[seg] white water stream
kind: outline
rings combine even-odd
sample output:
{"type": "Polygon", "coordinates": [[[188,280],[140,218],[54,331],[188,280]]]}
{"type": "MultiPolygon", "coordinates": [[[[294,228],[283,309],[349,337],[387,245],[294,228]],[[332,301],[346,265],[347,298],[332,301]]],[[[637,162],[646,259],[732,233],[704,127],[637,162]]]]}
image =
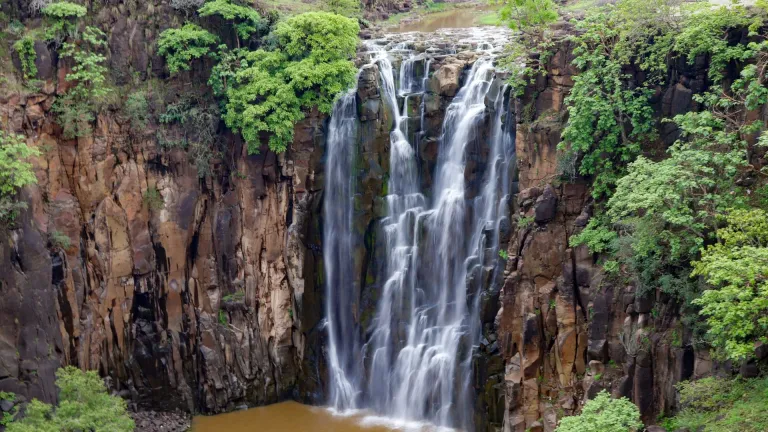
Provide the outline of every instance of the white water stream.
{"type": "MultiPolygon", "coordinates": [[[[498,222],[506,213],[510,163],[514,160],[513,138],[506,127],[512,120],[504,106],[505,89],[496,87],[492,55],[486,53],[473,63],[459,91],[445,111],[433,184],[428,196],[422,190],[415,143],[409,142],[407,110],[410,97],[422,96],[427,87],[431,59],[418,58],[426,64],[424,76],[414,76],[414,53],[404,53],[396,85],[390,53],[372,44],[371,63],[379,68],[381,97],[392,110],[394,119],[390,136],[390,166],[386,216],[382,221],[387,261],[372,327],[361,330],[350,306],[359,304],[360,287],[353,275],[353,250],[360,242],[352,232],[355,148],[357,133],[355,92],[347,93],[337,102],[329,125],[324,206],[324,254],[327,296],[328,360],[330,371],[330,404],[337,410],[368,408],[380,415],[406,420],[427,421],[436,425],[472,430],[473,393],[471,388],[472,356],[481,335],[478,309],[483,277],[468,276],[498,271],[498,222]],[[487,146],[487,165],[475,197],[468,198],[466,173],[468,146],[487,146]]],[[[420,130],[410,136],[422,136],[424,129],[424,103],[420,108],[420,130]]],[[[406,43],[395,48],[403,52],[406,43]]]]}

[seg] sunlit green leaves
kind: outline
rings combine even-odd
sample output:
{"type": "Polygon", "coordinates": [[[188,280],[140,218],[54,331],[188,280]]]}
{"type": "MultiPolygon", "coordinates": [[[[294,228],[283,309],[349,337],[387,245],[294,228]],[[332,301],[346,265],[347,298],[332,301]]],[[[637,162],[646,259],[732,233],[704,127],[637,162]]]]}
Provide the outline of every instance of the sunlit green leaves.
{"type": "Polygon", "coordinates": [[[638,408],[627,398],[614,399],[603,389],[596,397],[585,404],[580,415],[563,417],[555,432],[633,432],[642,430],[643,426],[638,408]]]}
{"type": "Polygon", "coordinates": [[[284,151],[293,139],[293,130],[296,123],[304,118],[304,111],[316,106],[321,112],[330,113],[334,99],[339,93],[353,84],[356,69],[350,60],[355,52],[359,28],[356,21],[335,14],[325,13],[307,13],[289,19],[277,26],[272,36],[278,46],[272,51],[262,49],[245,54],[241,52],[229,57],[227,66],[214,71],[212,78],[216,88],[226,88],[227,99],[224,120],[230,128],[240,131],[252,153],[258,152],[262,134],[268,137],[270,149],[277,152],[284,151]],[[239,64],[239,69],[234,71],[233,64],[239,64]]]}
{"type": "Polygon", "coordinates": [[[705,291],[694,303],[702,307],[701,314],[706,316],[709,327],[708,334],[720,357],[738,361],[754,356],[755,342],[768,343],[768,213],[760,209],[736,210],[727,213],[726,219],[727,225],[717,231],[718,242],[704,249],[700,260],[694,263],[693,276],[701,275],[712,288],[705,291]]]}
{"type": "Polygon", "coordinates": [[[119,397],[109,395],[103,381],[95,371],[84,372],[72,366],[68,366],[58,370],[56,384],[59,389],[59,406],[53,407],[35,399],[27,406],[24,419],[8,424],[6,432],[52,432],[75,431],[110,432],[133,432],[135,425],[126,410],[126,402],[119,397]]]}
{"type": "Polygon", "coordinates": [[[211,45],[217,44],[218,39],[216,36],[194,24],[188,23],[179,29],[168,29],[162,32],[158,42],[158,53],[165,57],[167,66],[172,75],[182,70],[190,70],[192,60],[201,58],[209,54],[211,45]]]}

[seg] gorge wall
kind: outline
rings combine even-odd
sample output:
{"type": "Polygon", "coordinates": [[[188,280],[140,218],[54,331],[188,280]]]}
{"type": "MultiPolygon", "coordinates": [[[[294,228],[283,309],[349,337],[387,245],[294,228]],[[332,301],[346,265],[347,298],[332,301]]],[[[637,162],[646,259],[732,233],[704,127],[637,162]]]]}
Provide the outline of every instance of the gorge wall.
{"type": "MultiPolygon", "coordinates": [[[[321,356],[318,325],[322,312],[322,284],[316,284],[315,268],[318,258],[318,210],[322,181],[323,117],[312,113],[296,127],[296,138],[289,153],[276,155],[264,147],[259,155],[248,156],[241,138],[218,128],[215,143],[221,154],[211,160],[211,174],[201,178],[187,151],[160,147],[157,131],[174,128],[158,123],[156,115],[164,111],[164,105],[150,107],[155,115],[146,128],[136,131],[119,108],[107,108],[98,115],[91,136],[65,140],[51,110],[54,101],[70,84],[64,78],[72,64],[60,60],[44,43],[35,44],[40,92],[6,86],[0,96],[0,122],[4,130],[25,134],[28,144],[42,151],[34,163],[38,184],[23,191],[20,197],[29,205],[11,230],[3,230],[0,313],[0,388],[31,398],[55,400],[54,371],[61,365],[72,364],[110,376],[112,389],[147,408],[196,412],[223,412],[241,405],[260,405],[288,398],[319,398],[318,377],[312,362],[321,356]]],[[[147,89],[165,103],[191,91],[204,92],[205,74],[198,71],[170,81],[164,73],[162,58],[156,55],[155,37],[184,16],[165,2],[114,3],[97,10],[93,24],[109,30],[108,63],[115,84],[147,89]]],[[[25,4],[17,3],[5,12],[24,17],[25,4]]]]}
{"type": "MultiPolygon", "coordinates": [[[[713,361],[705,347],[694,348],[691,332],[683,322],[677,305],[660,291],[640,296],[633,284],[609,278],[585,246],[569,247],[569,238],[583,229],[595,211],[588,178],[567,178],[562,175],[569,170],[557,148],[568,113],[564,103],[578,71],[572,64],[573,46],[565,37],[570,30],[566,27],[556,33],[554,54],[545,62],[545,72],[526,87],[523,95],[516,101],[517,127],[518,194],[512,205],[518,220],[507,248],[508,257],[500,309],[495,322],[504,363],[503,385],[495,384],[497,394],[504,394],[504,431],[554,431],[559,418],[578,413],[584,402],[604,389],[616,397],[626,396],[637,405],[646,424],[654,424],[659,416],[672,413],[678,406],[675,384],[681,381],[699,378],[738,367],[713,361]]],[[[681,58],[671,65],[666,87],[657,86],[652,101],[657,119],[670,118],[699,108],[692,96],[707,90],[708,57],[699,55],[692,64],[681,58]]],[[[675,124],[658,122],[658,142],[643,143],[643,151],[654,155],[654,149],[667,149],[680,135],[675,124]]],[[[757,376],[754,364],[745,364],[740,371],[747,377],[757,376]]],[[[641,82],[642,71],[626,70],[629,76],[641,82]]],[[[736,32],[731,39],[739,41],[744,35],[736,32]]]]}
{"type": "MultiPolygon", "coordinates": [[[[277,155],[263,146],[260,154],[249,156],[241,139],[218,125],[215,140],[222,153],[211,161],[212,172],[201,179],[187,151],[160,146],[156,132],[170,127],[153,120],[145,130],[135,131],[119,108],[108,108],[97,117],[92,136],[66,140],[51,111],[53,100],[69,86],[64,78],[70,66],[42,43],[35,45],[41,92],[4,87],[0,95],[0,123],[3,129],[23,134],[43,155],[33,161],[38,182],[20,194],[28,206],[12,229],[0,233],[0,390],[50,401],[55,399],[54,371],[65,364],[96,370],[110,378],[111,387],[140,407],[210,413],[290,399],[321,403],[327,397],[325,298],[322,247],[325,147],[329,119],[314,112],[296,126],[295,140],[286,153],[277,155]],[[156,191],[162,203],[152,202],[150,191],[156,191]]],[[[576,413],[585,399],[604,389],[635,401],[647,422],[675,407],[675,382],[705,375],[718,367],[706,354],[679,342],[688,338],[673,307],[656,309],[663,299],[637,297],[634,288],[605,279],[586,248],[569,248],[568,238],[585,226],[593,211],[588,179],[561,179],[557,147],[566,114],[563,104],[575,73],[568,41],[560,40],[544,74],[517,99],[506,95],[504,108],[515,114],[516,173],[510,173],[515,197],[509,201],[511,214],[498,237],[505,255],[491,257],[507,267],[497,280],[484,280],[479,312],[483,333],[473,359],[474,425],[478,431],[553,431],[560,417],[576,413]],[[648,343],[628,350],[627,335],[648,343]]],[[[357,99],[360,139],[357,157],[354,231],[363,239],[352,255],[360,308],[353,313],[361,329],[370,328],[381,287],[381,268],[386,259],[378,231],[386,210],[391,114],[383,99],[377,69],[364,67],[358,78],[357,99]]],[[[171,100],[207,80],[199,70],[170,81],[153,43],[161,30],[180,23],[184,17],[162,2],[111,2],[95,13],[94,24],[109,30],[108,61],[113,80],[119,85],[167,83],[171,100]]],[[[425,113],[411,112],[412,133],[420,120],[426,125],[418,145],[419,175],[428,191],[436,165],[440,127],[448,107],[478,57],[478,43],[456,44],[455,53],[434,55],[414,63],[414,76],[429,75],[427,90],[412,107],[425,106],[425,113]]],[[[706,58],[690,66],[682,62],[673,68],[669,87],[657,89],[657,113],[669,116],[696,108],[691,96],[705,89],[706,58]]],[[[471,193],[477,193],[478,179],[487,168],[487,145],[471,146],[465,178],[471,193]]],[[[678,135],[664,124],[659,145],[669,145],[678,135]]],[[[29,20],[20,2],[11,2],[9,12],[29,20]]],[[[415,39],[407,48],[423,54],[430,45],[415,39]]],[[[477,142],[487,141],[487,130],[479,130],[477,142]]]]}

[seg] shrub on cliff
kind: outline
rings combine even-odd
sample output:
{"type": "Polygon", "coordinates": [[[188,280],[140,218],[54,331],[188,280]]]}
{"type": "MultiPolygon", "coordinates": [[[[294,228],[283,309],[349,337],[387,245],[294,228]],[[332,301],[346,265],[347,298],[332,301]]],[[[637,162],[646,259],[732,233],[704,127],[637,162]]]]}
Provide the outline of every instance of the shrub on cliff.
{"type": "Polygon", "coordinates": [[[499,0],[500,7],[499,14],[502,21],[506,22],[512,29],[520,31],[532,38],[538,40],[548,25],[554,22],[558,19],[557,6],[552,0],[499,0]]]}
{"type": "Polygon", "coordinates": [[[116,396],[110,396],[102,380],[95,371],[84,372],[71,366],[57,370],[56,384],[59,389],[59,404],[55,407],[35,399],[26,408],[23,419],[12,422],[6,428],[6,432],[78,432],[82,431],[97,432],[132,432],[135,424],[126,411],[126,401],[116,396]]]}
{"type": "Polygon", "coordinates": [[[39,151],[35,148],[27,146],[23,136],[10,133],[0,130],[0,224],[5,224],[12,222],[19,210],[26,208],[26,203],[17,200],[18,191],[23,187],[37,182],[32,165],[28,161],[29,157],[39,156],[39,151]]]}
{"type": "Polygon", "coordinates": [[[272,49],[261,49],[245,54],[226,91],[226,101],[224,119],[228,127],[241,132],[251,154],[259,151],[261,134],[269,136],[269,148],[276,152],[283,152],[293,139],[294,124],[304,118],[304,111],[316,107],[322,112],[330,113],[336,96],[353,84],[356,69],[351,59],[355,54],[359,25],[355,20],[331,13],[311,12],[293,17],[279,24],[269,37],[273,42],[272,49]]]}
{"type": "Polygon", "coordinates": [[[617,399],[612,399],[604,389],[596,397],[585,404],[580,415],[562,418],[555,432],[633,432],[641,430],[643,426],[638,408],[632,402],[625,398],[617,399]]]}
{"type": "Polygon", "coordinates": [[[68,139],[91,134],[91,123],[94,119],[100,102],[109,92],[106,83],[107,68],[103,65],[107,57],[100,53],[106,46],[106,36],[103,31],[95,27],[87,26],[79,40],[70,40],[64,43],[60,55],[65,58],[70,58],[75,62],[71,70],[66,76],[66,81],[73,83],[63,96],[58,98],[53,106],[53,111],[58,114],[58,123],[63,129],[63,136],[68,139]]]}
{"type": "Polygon", "coordinates": [[[216,36],[194,24],[188,23],[179,29],[167,29],[161,33],[158,43],[158,54],[164,56],[169,70],[172,75],[184,70],[190,70],[192,61],[211,54],[210,46],[217,43],[218,39],[216,36]]]}
{"type": "Polygon", "coordinates": [[[737,361],[754,356],[756,340],[768,345],[768,213],[759,209],[735,210],[726,216],[727,225],[717,230],[718,242],[704,249],[700,260],[694,263],[693,276],[702,276],[710,286],[694,303],[702,307],[701,314],[707,317],[708,335],[719,357],[737,361]]]}
{"type": "Polygon", "coordinates": [[[205,3],[198,11],[201,17],[218,16],[231,23],[235,31],[237,46],[239,48],[241,44],[241,39],[246,40],[261,30],[265,28],[265,23],[257,11],[251,7],[239,5],[228,0],[213,0],[205,3]]]}

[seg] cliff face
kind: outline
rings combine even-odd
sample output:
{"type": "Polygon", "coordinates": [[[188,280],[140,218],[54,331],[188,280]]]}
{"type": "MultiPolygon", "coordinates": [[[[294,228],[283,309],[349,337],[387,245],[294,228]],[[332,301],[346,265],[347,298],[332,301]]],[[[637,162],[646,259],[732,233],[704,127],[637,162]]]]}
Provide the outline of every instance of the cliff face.
{"type": "MultiPolygon", "coordinates": [[[[28,206],[12,230],[0,230],[0,390],[49,401],[55,400],[54,371],[66,363],[100,371],[122,395],[145,407],[214,413],[291,398],[313,402],[323,401],[326,375],[322,246],[323,161],[327,118],[312,112],[296,128],[295,140],[286,153],[277,156],[264,146],[260,154],[248,156],[242,141],[219,125],[215,141],[222,154],[211,161],[213,172],[202,179],[186,151],[162,148],[155,132],[168,127],[153,121],[140,132],[115,108],[100,113],[91,136],[65,140],[50,111],[55,98],[66,90],[68,66],[42,43],[35,44],[41,92],[4,90],[0,96],[0,122],[4,129],[23,134],[43,155],[34,161],[38,184],[21,192],[28,206]]],[[[608,280],[585,248],[570,248],[567,240],[585,225],[594,212],[587,179],[561,180],[557,147],[565,118],[564,100],[573,83],[571,47],[562,41],[542,76],[518,100],[505,99],[505,109],[515,112],[516,186],[510,209],[524,222],[504,225],[499,239],[508,256],[502,280],[484,282],[480,312],[484,335],[474,360],[475,422],[478,430],[554,430],[558,418],[578,412],[581,402],[603,389],[636,401],[646,422],[675,407],[675,382],[708,374],[716,367],[705,352],[691,349],[675,307],[655,308],[666,299],[636,297],[634,287],[608,280]]],[[[359,302],[355,314],[362,329],[368,329],[380,294],[385,253],[379,221],[385,214],[391,110],[382,99],[379,73],[374,66],[361,70],[357,88],[359,131],[355,231],[362,239],[353,256],[359,302]]],[[[181,23],[182,16],[160,1],[141,4],[110,2],[93,18],[99,27],[109,29],[108,64],[116,85],[165,81],[163,60],[154,54],[154,41],[161,30],[181,23]]],[[[426,191],[431,185],[445,111],[477,56],[462,52],[414,61],[414,75],[420,77],[430,67],[427,91],[412,100],[408,129],[418,147],[420,177],[426,191]]],[[[654,102],[660,118],[695,110],[692,95],[706,88],[706,58],[673,66],[667,88],[659,88],[654,102]]],[[[487,164],[487,120],[467,150],[469,195],[475,194],[487,164]]],[[[170,83],[174,91],[203,86],[204,74],[194,72],[170,83]]],[[[659,148],[670,144],[678,137],[673,125],[661,124],[659,148]]],[[[420,56],[427,46],[413,47],[420,56]]]]}
{"type": "Polygon", "coordinates": [[[311,117],[297,127],[297,139],[290,153],[278,157],[265,149],[260,155],[247,156],[243,145],[230,135],[222,135],[234,163],[227,168],[241,175],[201,181],[183,151],[165,153],[157,148],[153,134],[132,137],[113,115],[100,115],[92,137],[62,140],[44,106],[54,95],[41,94],[3,100],[3,120],[26,133],[29,144],[42,150],[44,155],[35,161],[38,185],[23,192],[29,207],[19,228],[4,234],[3,289],[2,355],[7,373],[2,384],[6,390],[29,393],[15,386],[42,386],[39,395],[51,400],[52,373],[58,364],[74,364],[110,375],[117,390],[156,407],[222,412],[237,403],[262,404],[295,394],[295,387],[310,335],[319,320],[322,301],[313,277],[315,261],[310,248],[314,229],[309,222],[317,211],[319,197],[314,178],[322,147],[319,117],[311,117]],[[68,238],[63,247],[54,247],[46,238],[55,232],[68,238]],[[156,189],[162,202],[149,205],[147,191],[156,189]]]}
{"type": "MultiPolygon", "coordinates": [[[[259,155],[249,156],[240,138],[222,131],[214,138],[222,156],[211,161],[215,171],[201,180],[186,151],[162,149],[155,133],[165,126],[153,121],[144,130],[134,131],[121,111],[106,109],[98,115],[91,136],[67,140],[55,123],[51,105],[68,86],[64,78],[71,65],[57,59],[43,43],[36,44],[41,92],[5,90],[0,98],[0,119],[4,129],[26,135],[28,144],[42,152],[34,161],[38,184],[21,192],[28,206],[13,229],[2,232],[0,322],[0,389],[49,401],[55,399],[53,371],[64,363],[101,371],[121,394],[151,408],[219,412],[244,404],[264,404],[288,397],[312,397],[318,394],[314,361],[320,357],[318,324],[322,314],[321,284],[316,283],[318,243],[323,117],[313,113],[296,127],[296,138],[289,152],[277,156],[264,147],[259,155]]],[[[112,80],[118,85],[132,82],[140,87],[163,78],[163,60],[153,54],[155,36],[181,18],[167,3],[107,4],[94,18],[96,25],[109,29],[108,60],[112,80]]],[[[189,75],[170,85],[182,88],[205,77],[189,75]]]]}
{"type": "MultiPolygon", "coordinates": [[[[496,326],[505,363],[505,431],[555,430],[558,418],[577,413],[584,401],[605,388],[616,397],[625,396],[637,403],[645,422],[653,422],[658,414],[667,413],[676,406],[674,383],[707,375],[715,366],[706,352],[692,349],[676,308],[659,293],[648,298],[637,296],[632,285],[618,283],[605,276],[585,246],[570,248],[568,239],[585,226],[594,211],[588,179],[564,180],[557,147],[567,114],[563,102],[573,84],[572,48],[567,41],[560,41],[554,56],[546,63],[546,74],[538,78],[517,101],[518,122],[516,143],[519,187],[513,210],[523,222],[518,224],[507,249],[509,257],[496,326]]],[[[659,119],[696,109],[691,96],[706,89],[707,59],[699,58],[692,66],[682,61],[672,66],[667,87],[657,89],[653,102],[659,119]]],[[[670,123],[660,123],[659,142],[644,144],[664,149],[678,137],[678,131],[670,123]]]]}

